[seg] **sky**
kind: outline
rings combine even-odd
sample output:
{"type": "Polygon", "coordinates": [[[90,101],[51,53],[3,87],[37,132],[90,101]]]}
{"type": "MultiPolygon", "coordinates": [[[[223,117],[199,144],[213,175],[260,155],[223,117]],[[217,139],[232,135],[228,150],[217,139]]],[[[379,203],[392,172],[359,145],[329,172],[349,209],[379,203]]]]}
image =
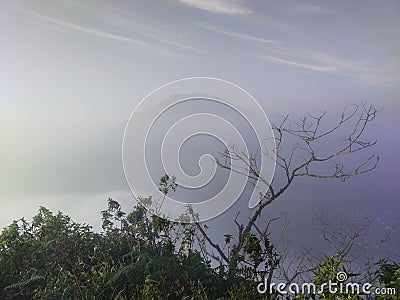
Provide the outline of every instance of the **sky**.
{"type": "MultiPolygon", "coordinates": [[[[202,76],[220,78],[238,85],[254,96],[272,121],[287,113],[295,116],[326,111],[334,118],[346,105],[363,102],[371,103],[382,109],[368,134],[379,142],[374,150],[381,158],[378,168],[372,173],[355,178],[345,183],[331,182],[300,181],[282,198],[268,208],[271,215],[287,213],[291,221],[290,237],[298,244],[314,240],[311,212],[324,210],[351,218],[368,215],[376,217],[379,226],[397,228],[390,245],[399,245],[400,193],[398,178],[400,142],[397,136],[400,120],[400,5],[398,1],[290,1],[189,0],[141,1],[4,1],[0,2],[0,228],[8,225],[15,219],[33,216],[41,204],[54,211],[61,210],[79,222],[87,222],[99,230],[101,220],[99,211],[105,208],[108,196],[118,199],[128,210],[134,203],[122,169],[121,152],[124,129],[134,108],[148,94],[166,83],[188,77],[202,76]]],[[[231,229],[222,216],[211,221],[220,232],[231,229]]],[[[225,214],[225,220],[243,207],[239,203],[225,214]]]]}

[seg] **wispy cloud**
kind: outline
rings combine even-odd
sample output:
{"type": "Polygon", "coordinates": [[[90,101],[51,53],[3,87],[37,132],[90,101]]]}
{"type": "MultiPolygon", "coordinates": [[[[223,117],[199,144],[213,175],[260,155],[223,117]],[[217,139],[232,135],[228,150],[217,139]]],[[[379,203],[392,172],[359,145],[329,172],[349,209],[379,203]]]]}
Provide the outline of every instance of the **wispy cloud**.
{"type": "Polygon", "coordinates": [[[248,14],[253,12],[243,1],[235,0],[211,0],[213,1],[207,0],[177,0],[181,3],[193,7],[213,13],[232,15],[239,14],[248,14]]]}
{"type": "Polygon", "coordinates": [[[251,55],[266,62],[283,65],[284,66],[298,68],[316,72],[320,72],[336,74],[353,78],[366,85],[385,86],[391,86],[400,84],[400,62],[397,60],[375,62],[360,60],[348,59],[314,50],[306,49],[302,47],[271,39],[220,29],[214,28],[208,25],[202,24],[198,24],[198,26],[219,34],[223,34],[231,38],[236,38],[245,41],[250,42],[257,47],[254,51],[259,53],[252,53],[251,55]]]}
{"type": "Polygon", "coordinates": [[[244,40],[252,42],[261,43],[276,43],[276,41],[271,39],[264,38],[251,35],[244,34],[231,31],[224,30],[214,27],[201,23],[197,23],[196,25],[201,28],[209,30],[214,32],[217,33],[229,36],[234,38],[238,38],[244,40]]]}
{"type": "Polygon", "coordinates": [[[264,50],[265,54],[255,54],[254,56],[270,62],[318,72],[328,72],[353,78],[367,85],[383,86],[396,85],[400,83],[400,63],[395,61],[388,61],[374,62],[362,60],[357,60],[347,59],[332,55],[327,54],[319,51],[307,50],[292,46],[290,47],[281,43],[278,45],[271,45],[264,50]]]}
{"type": "Polygon", "coordinates": [[[281,12],[286,14],[301,15],[324,15],[332,13],[333,12],[325,7],[323,7],[315,5],[307,4],[296,2],[291,2],[286,5],[281,6],[281,12]]]}
{"type": "Polygon", "coordinates": [[[353,78],[366,85],[379,86],[385,86],[400,84],[400,66],[399,62],[389,61],[374,62],[363,60],[348,59],[324,53],[320,51],[308,50],[293,46],[289,46],[281,43],[278,45],[272,45],[264,49],[264,54],[255,54],[256,57],[270,62],[309,70],[319,72],[328,72],[353,78]]]}
{"type": "Polygon", "coordinates": [[[96,29],[55,18],[48,16],[32,11],[20,8],[12,7],[15,9],[40,21],[44,22],[44,25],[54,25],[71,31],[94,36],[130,44],[134,46],[147,52],[151,52],[156,54],[169,56],[178,57],[178,54],[174,51],[167,49],[161,45],[159,45],[149,42],[152,38],[155,42],[176,48],[185,49],[183,50],[200,51],[195,48],[174,42],[173,42],[161,37],[156,37],[152,36],[148,37],[144,37],[143,40],[138,39],[109,32],[107,32],[96,29]],[[144,41],[147,39],[149,41],[144,41]]]}
{"type": "Polygon", "coordinates": [[[336,67],[332,66],[324,66],[309,64],[292,61],[284,59],[266,55],[254,55],[257,57],[261,58],[261,59],[270,61],[275,63],[292,66],[300,68],[309,69],[307,70],[326,72],[331,72],[336,70],[336,67]]]}
{"type": "Polygon", "coordinates": [[[176,32],[181,32],[185,30],[181,28],[175,28],[169,24],[162,23],[161,25],[155,20],[152,21],[150,25],[146,25],[146,21],[138,15],[131,12],[123,11],[112,5],[101,5],[99,4],[95,6],[87,4],[83,2],[76,2],[73,4],[80,9],[85,11],[89,14],[107,24],[124,30],[129,32],[133,32],[152,42],[154,42],[175,48],[181,50],[196,52],[200,52],[199,48],[185,44],[180,40],[179,35],[173,34],[176,32]]]}

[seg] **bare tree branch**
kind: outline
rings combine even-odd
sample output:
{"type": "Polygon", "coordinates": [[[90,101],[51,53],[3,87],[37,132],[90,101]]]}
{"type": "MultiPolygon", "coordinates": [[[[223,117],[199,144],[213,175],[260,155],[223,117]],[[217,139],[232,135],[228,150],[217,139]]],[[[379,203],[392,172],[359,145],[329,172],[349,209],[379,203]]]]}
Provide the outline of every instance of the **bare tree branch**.
{"type": "MultiPolygon", "coordinates": [[[[197,224],[198,229],[205,239],[217,252],[233,273],[237,268],[239,264],[245,262],[243,249],[247,237],[251,234],[257,237],[260,243],[268,243],[269,230],[270,220],[262,228],[256,223],[263,212],[264,208],[280,197],[291,185],[297,177],[308,177],[322,179],[338,179],[344,181],[352,177],[375,170],[380,158],[372,153],[357,164],[353,159],[351,164],[346,163],[345,158],[353,156],[374,146],[378,141],[364,140],[364,136],[370,122],[374,120],[379,110],[371,105],[359,104],[344,108],[338,119],[332,126],[326,126],[327,111],[315,116],[310,114],[298,120],[289,120],[289,115],[283,116],[281,122],[272,126],[275,136],[275,148],[265,146],[260,154],[275,160],[277,170],[271,182],[260,175],[258,164],[257,155],[248,155],[243,151],[233,146],[221,154],[221,159],[216,161],[220,167],[245,176],[253,183],[260,182],[267,187],[267,191],[253,213],[246,222],[242,224],[238,222],[238,214],[234,220],[237,228],[237,238],[227,254],[222,247],[212,241],[201,225],[197,224]],[[336,149],[324,153],[322,145],[337,145],[336,149]],[[338,135],[342,136],[339,140],[338,135]]],[[[336,256],[340,258],[346,256],[353,247],[357,240],[368,228],[367,223],[364,227],[357,228],[353,235],[344,237],[345,244],[336,245],[327,231],[323,233],[323,238],[336,248],[336,256]]],[[[288,282],[292,282],[299,275],[309,271],[312,269],[300,267],[304,265],[304,258],[291,263],[296,266],[292,275],[282,273],[288,282]]],[[[262,252],[265,259],[269,261],[269,265],[264,266],[270,277],[277,266],[278,260],[272,258],[266,246],[262,252]]],[[[281,257],[285,256],[284,252],[281,257]]]]}

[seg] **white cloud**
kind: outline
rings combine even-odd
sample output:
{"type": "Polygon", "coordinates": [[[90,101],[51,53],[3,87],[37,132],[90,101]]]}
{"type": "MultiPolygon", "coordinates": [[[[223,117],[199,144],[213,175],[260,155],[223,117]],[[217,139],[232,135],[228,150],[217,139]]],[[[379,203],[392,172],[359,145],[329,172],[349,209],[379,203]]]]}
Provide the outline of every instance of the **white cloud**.
{"type": "MultiPolygon", "coordinates": [[[[177,57],[177,53],[172,51],[167,50],[162,47],[158,45],[154,45],[150,43],[129,37],[102,31],[62,20],[54,18],[21,8],[13,8],[21,11],[30,16],[38,20],[45,21],[45,25],[51,24],[58,26],[62,28],[81,33],[95,36],[99,37],[118,41],[126,43],[131,44],[148,52],[150,51],[157,54],[177,57]]],[[[178,47],[178,45],[177,43],[170,42],[166,40],[162,39],[157,39],[157,41],[168,45],[178,47]]],[[[195,50],[197,49],[187,46],[179,45],[179,47],[188,50],[195,50]]]]}
{"type": "Polygon", "coordinates": [[[235,0],[177,0],[186,5],[214,13],[231,15],[236,14],[247,14],[252,13],[251,9],[241,1],[235,0]]]}
{"type": "Polygon", "coordinates": [[[331,72],[336,70],[336,67],[332,66],[324,66],[309,64],[302,63],[288,60],[271,56],[265,55],[256,55],[256,57],[258,57],[264,60],[266,60],[280,64],[293,66],[310,70],[315,71],[327,72],[331,72]]]}
{"type": "Polygon", "coordinates": [[[290,45],[284,42],[274,40],[221,29],[217,29],[205,24],[196,24],[200,27],[216,33],[247,41],[257,45],[257,53],[251,54],[255,57],[267,62],[318,72],[332,73],[353,78],[366,85],[373,86],[391,86],[400,84],[400,64],[398,60],[386,61],[378,61],[374,62],[362,60],[353,60],[340,57],[313,50],[307,49],[294,45],[290,45]]]}
{"type": "Polygon", "coordinates": [[[161,44],[182,50],[197,52],[201,51],[197,48],[185,44],[176,36],[175,32],[182,32],[185,30],[174,26],[161,21],[161,24],[155,20],[151,21],[151,25],[147,25],[143,17],[136,14],[127,12],[119,9],[112,5],[102,5],[98,4],[94,6],[83,2],[73,3],[81,10],[85,11],[89,14],[114,27],[120,28],[126,31],[138,34],[150,40],[161,44]]]}
{"type": "Polygon", "coordinates": [[[77,31],[102,37],[119,40],[125,42],[131,43],[136,45],[139,46],[147,48],[152,48],[149,44],[130,38],[104,32],[93,29],[91,29],[87,27],[67,22],[52,18],[47,16],[32,12],[26,12],[33,16],[61,26],[77,31]]]}
{"type": "Polygon", "coordinates": [[[317,51],[300,49],[300,48],[284,46],[280,43],[279,47],[274,48],[274,44],[265,49],[266,54],[256,55],[255,56],[271,62],[320,72],[329,72],[353,78],[366,85],[373,86],[391,86],[400,84],[400,64],[390,61],[374,62],[362,60],[351,60],[327,54],[317,51]]]}
{"type": "Polygon", "coordinates": [[[253,55],[261,59],[280,64],[320,72],[329,72],[353,78],[361,82],[366,85],[373,86],[385,86],[398,85],[400,82],[399,72],[400,74],[400,64],[393,62],[381,61],[383,62],[374,62],[362,60],[352,60],[323,53],[319,51],[307,50],[298,47],[285,45],[281,43],[278,45],[270,45],[264,49],[265,53],[253,55]]]}
{"type": "Polygon", "coordinates": [[[324,15],[329,14],[332,12],[331,11],[324,7],[319,6],[315,5],[311,5],[297,2],[291,2],[287,4],[289,5],[282,6],[281,9],[282,12],[287,14],[300,15],[324,15]]]}
{"type": "Polygon", "coordinates": [[[258,37],[251,35],[250,35],[228,31],[209,26],[209,25],[198,23],[197,26],[217,33],[227,35],[236,38],[238,38],[252,42],[263,43],[276,43],[276,41],[269,39],[258,37]]]}

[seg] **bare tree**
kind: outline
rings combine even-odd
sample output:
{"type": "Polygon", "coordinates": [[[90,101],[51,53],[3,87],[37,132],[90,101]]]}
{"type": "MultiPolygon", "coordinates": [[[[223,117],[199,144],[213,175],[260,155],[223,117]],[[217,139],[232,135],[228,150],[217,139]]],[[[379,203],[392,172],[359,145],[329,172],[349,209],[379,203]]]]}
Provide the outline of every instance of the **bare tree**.
{"type": "Polygon", "coordinates": [[[317,265],[323,263],[328,256],[336,261],[341,261],[343,266],[349,274],[359,274],[351,280],[357,279],[361,282],[376,282],[376,276],[372,276],[371,269],[377,269],[373,267],[373,258],[366,255],[371,249],[376,249],[389,239],[393,230],[390,226],[385,228],[379,238],[373,238],[369,235],[371,227],[375,222],[375,218],[365,217],[359,216],[353,219],[338,215],[331,216],[325,211],[313,214],[313,221],[315,229],[321,236],[326,247],[316,251],[311,247],[303,247],[301,255],[288,256],[288,252],[282,253],[282,260],[286,262],[286,266],[280,266],[279,271],[280,278],[289,283],[293,282],[297,278],[307,274],[315,270],[317,265]]]}
{"type": "MultiPolygon", "coordinates": [[[[364,140],[364,136],[367,128],[378,112],[377,108],[371,105],[360,104],[351,106],[344,109],[335,123],[327,129],[326,122],[326,112],[316,116],[310,114],[298,120],[290,120],[288,115],[284,116],[279,124],[272,126],[275,136],[275,148],[263,147],[263,155],[270,159],[276,159],[276,170],[275,175],[271,182],[260,176],[257,156],[247,156],[241,151],[233,147],[222,154],[222,159],[217,161],[220,167],[248,176],[249,180],[263,182],[267,187],[267,192],[261,196],[261,200],[250,217],[246,222],[240,223],[236,217],[234,221],[237,228],[237,235],[235,239],[226,238],[225,244],[230,243],[228,248],[212,241],[205,226],[198,222],[195,224],[201,237],[211,246],[213,257],[229,268],[229,274],[234,275],[240,265],[245,270],[249,269],[260,276],[267,276],[270,281],[274,272],[277,268],[283,255],[277,252],[269,239],[269,226],[274,219],[267,220],[262,226],[257,222],[266,206],[282,196],[297,177],[311,177],[321,179],[338,179],[344,181],[354,176],[369,172],[375,169],[380,158],[372,154],[363,158],[360,153],[375,145],[377,141],[364,140]],[[249,173],[244,172],[244,170],[236,167],[238,160],[248,166],[249,173]],[[340,138],[335,149],[331,148],[327,149],[326,145],[334,145],[331,139],[338,139],[339,134],[340,138]]],[[[287,281],[292,281],[300,273],[308,270],[299,268],[305,262],[297,261],[298,267],[292,276],[287,276],[287,281]]],[[[341,257],[347,253],[356,236],[346,246],[336,249],[341,257]]],[[[202,249],[207,252],[206,247],[202,249]]]]}

